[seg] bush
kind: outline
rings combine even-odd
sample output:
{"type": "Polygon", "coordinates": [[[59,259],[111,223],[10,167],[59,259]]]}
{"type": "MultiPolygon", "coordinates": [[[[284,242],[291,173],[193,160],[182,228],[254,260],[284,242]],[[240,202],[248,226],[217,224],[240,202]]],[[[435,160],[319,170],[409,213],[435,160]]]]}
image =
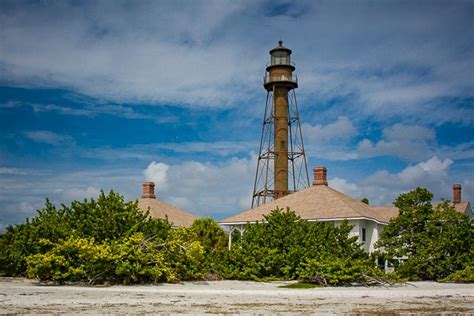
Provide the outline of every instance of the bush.
{"type": "Polygon", "coordinates": [[[242,238],[234,242],[221,272],[224,277],[236,279],[255,280],[301,279],[309,280],[319,272],[321,267],[325,270],[324,278],[332,282],[327,284],[344,284],[343,275],[350,272],[349,279],[355,282],[361,278],[354,277],[353,262],[357,263],[355,267],[366,273],[374,271],[373,265],[368,256],[361,248],[356,237],[351,238],[347,237],[352,228],[346,221],[337,227],[330,223],[311,223],[298,217],[293,211],[277,209],[268,214],[263,223],[247,224],[242,238]],[[340,274],[328,277],[328,273],[340,274]]]}
{"type": "Polygon", "coordinates": [[[87,282],[93,284],[97,282],[104,282],[128,284],[139,283],[173,282],[182,279],[193,278],[202,274],[200,263],[203,259],[203,248],[198,242],[192,241],[188,233],[184,228],[172,232],[166,241],[161,241],[146,239],[143,233],[136,233],[130,236],[117,239],[112,241],[96,242],[94,238],[84,238],[72,237],[58,243],[49,251],[45,253],[32,255],[27,257],[27,273],[28,277],[46,281],[53,281],[61,283],[70,282],[87,282]]]}
{"type": "Polygon", "coordinates": [[[51,250],[54,246],[72,237],[86,240],[93,239],[95,243],[99,243],[131,236],[136,233],[141,233],[147,238],[166,239],[171,230],[171,226],[167,221],[150,218],[148,213],[144,213],[139,209],[136,201],[130,202],[124,202],[124,197],[112,191],[107,195],[102,191],[97,201],[93,199],[81,201],[73,201],[70,206],[62,205],[59,209],[47,200],[43,209],[39,210],[37,216],[19,225],[7,227],[6,232],[0,236],[0,276],[25,276],[27,267],[26,257],[36,254],[44,254],[51,250]]]}
{"type": "Polygon", "coordinates": [[[400,195],[394,203],[400,210],[399,216],[391,220],[381,233],[381,237],[377,244],[378,247],[383,247],[387,258],[400,257],[408,258],[400,264],[396,271],[399,276],[413,280],[435,280],[444,278],[457,271],[473,265],[474,251],[474,227],[467,216],[456,211],[451,203],[445,202],[434,208],[431,203],[432,195],[429,191],[423,188],[418,188],[410,192],[400,195]]]}
{"type": "Polygon", "coordinates": [[[310,259],[301,265],[298,272],[300,278],[306,282],[314,283],[324,285],[349,285],[354,283],[359,284],[368,284],[376,277],[382,276],[382,271],[374,267],[370,259],[363,259],[341,258],[330,257],[323,259],[310,259]]]}
{"type": "Polygon", "coordinates": [[[224,260],[228,251],[227,244],[227,238],[224,230],[220,227],[216,221],[210,218],[200,218],[195,220],[189,230],[193,233],[197,241],[203,246],[204,254],[204,259],[202,263],[203,268],[210,277],[218,275],[218,271],[222,270],[221,264],[224,260]]]}
{"type": "Polygon", "coordinates": [[[465,269],[456,271],[445,278],[438,280],[441,282],[465,283],[474,283],[474,267],[468,265],[465,269]]]}

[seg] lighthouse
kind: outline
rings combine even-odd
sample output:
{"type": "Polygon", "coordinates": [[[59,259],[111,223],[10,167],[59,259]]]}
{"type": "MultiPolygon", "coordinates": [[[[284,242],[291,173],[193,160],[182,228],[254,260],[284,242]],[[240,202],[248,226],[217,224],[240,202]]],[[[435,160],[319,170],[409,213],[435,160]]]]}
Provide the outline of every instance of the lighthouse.
{"type": "Polygon", "coordinates": [[[252,201],[252,208],[268,202],[309,186],[309,180],[300,121],[295,90],[298,86],[297,76],[293,73],[296,68],[291,59],[292,50],[283,46],[281,39],[277,46],[269,51],[270,61],[266,66],[263,85],[267,93],[256,173],[252,201]]]}

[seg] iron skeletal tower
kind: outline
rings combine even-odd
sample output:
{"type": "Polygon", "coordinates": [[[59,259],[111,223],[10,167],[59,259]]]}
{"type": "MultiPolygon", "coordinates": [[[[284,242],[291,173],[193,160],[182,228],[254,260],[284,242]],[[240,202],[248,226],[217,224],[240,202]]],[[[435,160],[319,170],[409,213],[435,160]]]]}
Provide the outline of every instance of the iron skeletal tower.
{"type": "Polygon", "coordinates": [[[290,59],[292,51],[283,46],[283,42],[279,41],[277,46],[269,51],[271,59],[267,65],[263,84],[267,93],[259,151],[252,203],[252,208],[297,191],[309,186],[309,179],[297,102],[295,90],[298,86],[297,76],[293,74],[295,66],[290,59]]]}

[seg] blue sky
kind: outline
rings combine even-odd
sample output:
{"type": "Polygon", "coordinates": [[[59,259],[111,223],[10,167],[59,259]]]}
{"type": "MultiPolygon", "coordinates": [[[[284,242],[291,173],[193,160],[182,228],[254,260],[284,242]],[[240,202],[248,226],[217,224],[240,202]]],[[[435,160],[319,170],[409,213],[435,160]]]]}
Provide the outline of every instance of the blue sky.
{"type": "Polygon", "coordinates": [[[118,191],[130,200],[140,197],[142,180],[154,180],[157,184],[157,197],[196,214],[220,219],[249,208],[265,99],[262,79],[269,51],[281,38],[292,50],[299,82],[297,93],[309,166],[326,165],[331,186],[356,198],[366,197],[374,204],[390,204],[397,195],[418,186],[429,187],[437,199],[452,197],[452,183],[462,183],[464,200],[474,200],[474,3],[470,1],[52,1],[0,1],[0,228],[32,216],[48,197],[57,203],[97,196],[100,189],[118,191]]]}

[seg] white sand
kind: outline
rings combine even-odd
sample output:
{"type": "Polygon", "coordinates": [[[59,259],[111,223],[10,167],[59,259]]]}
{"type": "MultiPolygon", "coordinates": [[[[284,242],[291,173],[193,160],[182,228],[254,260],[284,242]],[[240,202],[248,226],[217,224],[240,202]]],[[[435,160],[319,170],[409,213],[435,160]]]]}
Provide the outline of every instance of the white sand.
{"type": "Polygon", "coordinates": [[[140,286],[85,287],[77,286],[42,286],[32,281],[23,279],[0,278],[0,313],[20,313],[33,314],[42,313],[93,314],[157,313],[174,314],[178,313],[193,314],[213,313],[220,314],[228,313],[261,314],[284,314],[311,313],[324,314],[394,313],[398,314],[417,313],[457,313],[474,314],[474,285],[460,284],[440,284],[432,282],[415,282],[408,285],[395,287],[354,287],[302,289],[287,289],[278,287],[289,282],[267,282],[263,283],[234,281],[186,282],[179,284],[167,284],[140,286]]]}

